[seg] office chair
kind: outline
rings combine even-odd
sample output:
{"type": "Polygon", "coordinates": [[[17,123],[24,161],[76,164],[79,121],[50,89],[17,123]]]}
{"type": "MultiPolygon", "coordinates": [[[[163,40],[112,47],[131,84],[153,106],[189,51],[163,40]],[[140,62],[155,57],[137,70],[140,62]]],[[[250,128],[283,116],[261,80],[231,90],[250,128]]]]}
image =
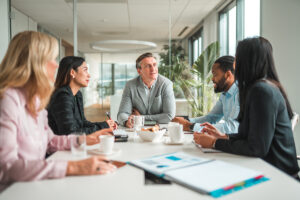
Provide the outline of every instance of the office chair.
{"type": "MultiPolygon", "coordinates": [[[[292,127],[293,133],[294,131],[294,129],[297,124],[299,121],[299,114],[295,112],[293,114],[293,118],[291,119],[292,127]]],[[[300,160],[300,155],[297,155],[297,160],[300,160]]]]}

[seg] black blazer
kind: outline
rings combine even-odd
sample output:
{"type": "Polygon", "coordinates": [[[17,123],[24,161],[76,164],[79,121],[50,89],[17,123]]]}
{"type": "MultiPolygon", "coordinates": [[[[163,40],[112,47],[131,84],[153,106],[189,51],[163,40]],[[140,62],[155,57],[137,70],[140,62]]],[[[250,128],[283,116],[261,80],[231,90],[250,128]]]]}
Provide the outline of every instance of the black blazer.
{"type": "Polygon", "coordinates": [[[254,84],[249,90],[245,103],[246,105],[242,121],[240,123],[238,134],[234,135],[229,135],[229,140],[218,139],[215,144],[215,148],[225,152],[243,155],[259,157],[290,175],[295,175],[299,170],[296,156],[296,152],[292,129],[291,128],[291,121],[288,115],[285,101],[280,91],[277,87],[265,82],[261,81],[254,84]]]}
{"type": "Polygon", "coordinates": [[[48,121],[49,125],[55,134],[60,135],[67,135],[79,131],[84,132],[87,134],[91,133],[104,128],[110,128],[106,122],[98,122],[94,123],[87,121],[84,115],[82,94],[79,90],[75,96],[74,96],[69,86],[65,86],[58,89],[52,94],[50,102],[47,108],[48,112],[48,121]]]}

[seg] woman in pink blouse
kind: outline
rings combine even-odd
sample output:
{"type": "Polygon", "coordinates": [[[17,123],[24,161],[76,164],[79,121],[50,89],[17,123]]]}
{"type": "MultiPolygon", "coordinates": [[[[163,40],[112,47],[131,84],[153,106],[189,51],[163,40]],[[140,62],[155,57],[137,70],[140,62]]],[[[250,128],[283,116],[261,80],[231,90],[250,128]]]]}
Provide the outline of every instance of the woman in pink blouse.
{"type": "MultiPolygon", "coordinates": [[[[30,31],[18,33],[11,41],[5,56],[0,65],[0,192],[13,182],[22,181],[28,181],[55,178],[60,178],[71,175],[80,175],[103,174],[114,171],[116,167],[105,162],[102,157],[92,157],[86,160],[74,161],[55,161],[45,160],[45,154],[61,150],[70,149],[70,140],[72,136],[56,136],[48,126],[47,113],[45,109],[52,91],[55,72],[58,66],[56,59],[58,52],[58,45],[56,40],[52,37],[42,33],[30,31]]],[[[111,129],[105,129],[100,132],[96,132],[87,136],[87,144],[94,144],[98,142],[98,135],[111,131],[111,129]]]]}

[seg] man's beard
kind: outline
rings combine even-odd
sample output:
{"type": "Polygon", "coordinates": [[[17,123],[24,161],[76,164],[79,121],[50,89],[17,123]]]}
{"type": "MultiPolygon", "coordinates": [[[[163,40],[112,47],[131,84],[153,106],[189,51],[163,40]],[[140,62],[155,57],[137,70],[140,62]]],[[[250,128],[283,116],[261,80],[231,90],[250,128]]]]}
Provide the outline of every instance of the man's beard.
{"type": "Polygon", "coordinates": [[[215,93],[224,92],[227,87],[227,84],[225,83],[226,81],[225,77],[223,76],[221,80],[220,79],[218,83],[215,82],[216,86],[214,89],[214,91],[215,93]]]}

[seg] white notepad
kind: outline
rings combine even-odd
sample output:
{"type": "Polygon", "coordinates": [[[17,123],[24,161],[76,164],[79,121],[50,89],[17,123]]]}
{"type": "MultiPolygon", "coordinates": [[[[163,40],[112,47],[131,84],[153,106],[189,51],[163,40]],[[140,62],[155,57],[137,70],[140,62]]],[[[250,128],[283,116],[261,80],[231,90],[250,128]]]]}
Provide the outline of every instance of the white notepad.
{"type": "Polygon", "coordinates": [[[216,190],[232,185],[239,183],[244,181],[261,175],[260,172],[221,161],[213,160],[213,161],[202,164],[191,166],[187,168],[183,168],[169,171],[165,173],[165,177],[170,180],[186,186],[198,191],[204,192],[205,193],[209,193],[216,190]]]}

